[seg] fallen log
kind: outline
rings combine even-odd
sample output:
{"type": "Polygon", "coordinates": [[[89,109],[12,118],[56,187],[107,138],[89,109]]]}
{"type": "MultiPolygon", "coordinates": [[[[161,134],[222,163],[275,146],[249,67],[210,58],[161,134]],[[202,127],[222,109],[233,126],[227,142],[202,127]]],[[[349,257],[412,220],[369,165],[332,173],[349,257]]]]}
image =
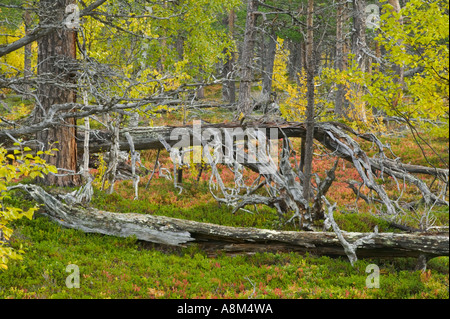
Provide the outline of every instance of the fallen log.
{"type": "MultiPolygon", "coordinates": [[[[196,244],[208,251],[220,250],[227,253],[282,252],[310,253],[316,255],[341,256],[346,255],[336,234],[331,232],[301,232],[225,226],[167,217],[132,213],[113,213],[91,208],[67,205],[46,192],[41,187],[34,185],[17,185],[9,189],[23,189],[35,200],[45,206],[43,213],[64,227],[78,229],[85,232],[124,237],[134,236],[138,239],[149,242],[174,246],[184,246],[196,244]]],[[[357,250],[358,257],[362,258],[379,257],[417,257],[424,255],[428,258],[449,255],[449,238],[448,234],[435,235],[431,233],[398,234],[394,233],[378,233],[369,240],[362,243],[357,250]]],[[[369,234],[364,233],[342,232],[347,242],[353,242],[369,234]]]]}
{"type": "MultiPolygon", "coordinates": [[[[314,139],[331,151],[334,155],[352,163],[355,167],[366,186],[377,193],[390,215],[396,215],[396,209],[381,186],[377,184],[373,173],[381,172],[399,180],[405,181],[416,186],[420,191],[424,200],[427,205],[450,205],[447,201],[434,194],[423,181],[413,175],[415,173],[428,174],[436,177],[448,184],[449,174],[449,169],[428,168],[416,165],[405,165],[386,157],[383,151],[384,146],[373,134],[359,134],[344,124],[332,122],[323,122],[315,124],[314,139]],[[370,157],[362,150],[360,146],[349,134],[351,134],[374,143],[379,147],[379,154],[375,157],[370,157]]],[[[226,144],[227,136],[237,140],[245,139],[247,129],[264,130],[267,139],[277,139],[297,137],[303,139],[306,135],[306,123],[294,122],[251,122],[242,124],[238,123],[203,124],[199,126],[157,127],[139,127],[123,129],[119,135],[119,146],[121,150],[130,150],[130,145],[127,140],[126,135],[132,136],[135,150],[152,149],[160,149],[170,147],[189,147],[195,145],[203,145],[213,135],[204,132],[215,132],[214,138],[219,138],[222,144],[226,144]]],[[[91,153],[107,151],[111,148],[111,137],[105,132],[97,131],[90,134],[89,148],[91,153]]],[[[240,163],[258,172],[259,168],[252,163],[240,163]]],[[[80,138],[78,146],[81,150],[84,145],[80,138]]]]}
{"type": "MultiPolygon", "coordinates": [[[[194,130],[192,125],[190,126],[178,126],[144,127],[126,128],[121,130],[119,140],[120,150],[125,151],[130,151],[130,145],[125,137],[127,133],[132,136],[135,150],[161,149],[165,148],[161,141],[162,139],[171,146],[176,145],[182,147],[188,147],[194,145],[201,145],[201,141],[194,140],[194,130]],[[190,137],[181,136],[181,131],[190,137]]],[[[246,129],[250,128],[267,130],[267,139],[275,138],[280,139],[285,137],[292,138],[302,138],[306,137],[306,127],[304,123],[298,122],[285,122],[281,123],[273,122],[254,122],[241,125],[237,123],[202,124],[201,128],[204,132],[209,129],[221,130],[228,129],[246,129]],[[276,130],[276,133],[271,135],[268,130],[276,130]]],[[[445,182],[448,181],[449,171],[448,169],[435,168],[398,163],[390,159],[386,158],[384,159],[375,161],[371,159],[371,163],[376,169],[381,170],[385,167],[391,169],[398,169],[412,174],[416,173],[436,176],[445,182]]],[[[332,128],[350,132],[363,138],[369,140],[366,134],[359,135],[355,132],[341,123],[327,122],[316,123],[314,137],[319,142],[328,148],[331,152],[336,152],[338,149],[337,145],[330,140],[329,134],[332,128]]],[[[111,137],[110,133],[98,130],[93,130],[90,135],[89,148],[90,153],[95,153],[107,151],[111,148],[111,137]]],[[[82,152],[84,145],[84,136],[80,132],[77,141],[78,150],[82,152]]],[[[350,154],[341,154],[344,159],[352,161],[350,154]]],[[[221,136],[223,142],[226,136],[221,136]]],[[[238,140],[240,136],[235,136],[238,140]]]]}
{"type": "MultiPolygon", "coordinates": [[[[133,140],[135,150],[165,149],[164,145],[161,141],[165,142],[171,146],[176,145],[182,147],[188,147],[194,145],[194,133],[192,125],[182,126],[140,127],[121,129],[119,136],[119,146],[121,151],[129,151],[131,147],[126,137],[127,133],[131,136],[133,140]],[[184,132],[190,137],[187,139],[181,135],[173,134],[175,129],[177,133],[184,132]]],[[[286,137],[291,138],[304,138],[306,135],[306,127],[304,123],[298,122],[253,122],[242,125],[237,123],[203,124],[201,130],[216,129],[220,130],[227,129],[245,129],[249,128],[264,129],[269,130],[274,129],[278,132],[274,135],[277,139],[286,137]]],[[[401,172],[405,172],[411,174],[425,174],[434,176],[445,182],[448,182],[449,176],[449,169],[435,168],[399,163],[387,158],[381,159],[369,159],[372,167],[377,170],[402,177],[401,172]],[[398,173],[394,170],[402,171],[398,173]]],[[[335,154],[348,161],[352,162],[352,155],[338,152],[339,147],[330,138],[331,129],[345,131],[361,137],[367,140],[372,140],[365,134],[358,134],[348,127],[340,123],[328,122],[324,122],[315,124],[314,138],[335,154]]],[[[89,137],[89,150],[90,154],[110,151],[111,146],[111,135],[109,132],[100,130],[91,130],[89,137]]],[[[83,154],[84,142],[84,136],[83,132],[78,132],[77,139],[77,147],[80,154],[83,154]]],[[[26,146],[33,150],[40,149],[33,141],[26,142],[26,146]]],[[[12,153],[18,146],[10,146],[6,143],[7,152],[12,153]]],[[[195,141],[197,145],[201,145],[201,141],[195,141]]],[[[266,138],[273,138],[269,133],[266,138]]],[[[226,138],[222,136],[223,140],[226,138]]]]}

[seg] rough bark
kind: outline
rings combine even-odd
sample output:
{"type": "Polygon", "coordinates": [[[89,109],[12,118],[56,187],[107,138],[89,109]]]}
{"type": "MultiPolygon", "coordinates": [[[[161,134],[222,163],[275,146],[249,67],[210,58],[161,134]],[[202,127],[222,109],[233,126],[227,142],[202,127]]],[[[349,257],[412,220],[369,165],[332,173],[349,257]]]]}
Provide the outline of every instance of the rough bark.
{"type": "MultiPolygon", "coordinates": [[[[38,75],[45,80],[40,83],[38,90],[39,104],[36,108],[35,117],[35,124],[45,120],[48,112],[54,104],[60,104],[76,102],[75,92],[67,87],[74,82],[70,66],[76,58],[76,32],[62,27],[40,38],[38,42],[38,75]]],[[[44,149],[58,148],[58,151],[55,156],[46,156],[47,163],[54,165],[60,170],[59,174],[67,174],[64,176],[48,174],[43,182],[48,185],[71,186],[79,185],[81,181],[80,176],[73,174],[77,172],[77,145],[75,139],[76,134],[74,118],[66,118],[62,126],[40,131],[36,134],[36,138],[41,144],[44,149]]],[[[60,0],[56,1],[40,0],[41,24],[54,24],[59,23],[63,20],[66,6],[76,2],[72,0],[60,0]]]]}
{"type": "Polygon", "coordinates": [[[289,57],[288,68],[289,80],[297,82],[298,80],[298,76],[302,71],[302,56],[301,43],[299,42],[290,41],[289,44],[289,57]]]}
{"type": "Polygon", "coordinates": [[[355,56],[355,58],[361,70],[365,71],[366,57],[364,50],[366,46],[366,38],[365,31],[366,27],[365,22],[365,0],[353,0],[353,23],[352,46],[352,52],[355,56]]]}
{"type": "MultiPolygon", "coordinates": [[[[115,213],[66,205],[36,185],[19,185],[12,188],[25,190],[37,201],[45,206],[43,213],[64,227],[79,229],[85,232],[102,234],[123,237],[135,236],[139,240],[168,245],[183,246],[195,243],[208,250],[214,251],[219,250],[229,253],[243,253],[277,251],[308,253],[319,255],[342,256],[347,255],[337,235],[329,232],[301,232],[224,226],[166,217],[131,213],[115,213]]],[[[437,235],[431,233],[417,234],[376,233],[376,234],[341,232],[341,236],[349,243],[359,242],[356,252],[359,258],[370,257],[417,257],[425,254],[428,258],[449,255],[449,240],[448,233],[437,235]],[[371,239],[361,240],[369,236],[371,239]]]]}
{"type": "Polygon", "coordinates": [[[237,111],[235,119],[238,119],[241,113],[245,116],[251,115],[254,106],[251,95],[251,90],[253,75],[253,61],[256,32],[256,16],[255,12],[258,6],[256,0],[248,0],[245,32],[241,57],[240,64],[240,73],[241,79],[239,89],[239,97],[237,111]]]}
{"type": "MultiPolygon", "coordinates": [[[[315,123],[314,132],[314,139],[331,151],[333,155],[341,158],[353,164],[362,178],[365,185],[374,191],[380,196],[380,200],[390,206],[392,202],[388,199],[383,187],[376,182],[377,174],[381,173],[385,176],[390,176],[398,180],[416,186],[427,204],[448,205],[448,201],[439,195],[434,194],[422,180],[414,174],[425,174],[437,177],[441,182],[448,183],[449,169],[436,169],[417,165],[403,164],[397,160],[389,159],[384,152],[384,146],[373,134],[359,134],[350,128],[340,123],[332,122],[315,123]],[[370,158],[361,148],[352,136],[361,138],[371,142],[379,148],[379,153],[370,158]]],[[[178,127],[147,127],[125,128],[120,131],[118,143],[121,151],[130,151],[130,146],[124,133],[129,132],[133,140],[135,151],[146,149],[164,149],[166,145],[181,147],[189,147],[193,145],[203,145],[198,138],[194,139],[194,128],[190,126],[182,126],[178,127]]],[[[295,138],[306,138],[306,124],[298,122],[276,122],[256,121],[247,123],[243,126],[238,123],[226,123],[202,125],[200,129],[204,132],[212,129],[219,133],[220,141],[226,141],[225,130],[239,129],[243,131],[249,128],[253,128],[257,130],[265,130],[268,139],[295,138]]],[[[111,147],[111,134],[103,131],[92,130],[90,135],[89,146],[91,154],[108,151],[111,147]]],[[[84,143],[84,137],[81,133],[78,138],[78,149],[83,151],[84,143]]],[[[243,163],[249,168],[258,172],[258,167],[249,163],[243,163]]],[[[394,214],[394,210],[391,205],[389,213],[394,214]]],[[[14,148],[9,148],[8,151],[12,152],[14,148]]],[[[27,146],[32,147],[31,142],[27,146]]]]}
{"type": "MultiPolygon", "coordinates": [[[[231,78],[233,78],[235,58],[235,52],[228,50],[230,49],[225,49],[225,54],[230,54],[227,57],[223,67],[222,74],[225,79],[223,84],[222,93],[223,100],[228,102],[232,104],[236,102],[236,88],[235,81],[231,78]]],[[[230,37],[233,38],[234,34],[235,14],[234,10],[231,10],[228,16],[223,22],[228,26],[228,32],[230,37]]]]}
{"type": "Polygon", "coordinates": [[[306,53],[307,61],[307,99],[306,122],[305,152],[304,159],[304,170],[303,195],[308,203],[310,200],[310,184],[312,168],[313,150],[314,128],[315,122],[314,118],[315,108],[315,90],[314,79],[316,68],[314,53],[314,39],[313,24],[314,0],[308,0],[307,23],[307,49],[306,53]]]}
{"type": "MultiPolygon", "coordinates": [[[[344,34],[343,30],[344,26],[344,18],[345,4],[338,4],[336,12],[337,16],[336,17],[337,21],[336,22],[336,48],[335,67],[337,71],[344,71],[344,34]]],[[[341,84],[337,84],[337,90],[335,100],[335,112],[338,116],[342,116],[344,113],[343,104],[345,92],[344,91],[344,86],[341,84]]]]}
{"type": "Polygon", "coordinates": [[[276,35],[273,26],[269,35],[267,43],[265,46],[265,51],[264,53],[265,57],[264,62],[265,60],[263,71],[262,96],[261,100],[267,104],[270,102],[270,95],[272,91],[272,87],[273,71],[275,59],[277,42],[276,44],[276,35]]]}
{"type": "MultiPolygon", "coordinates": [[[[0,57],[1,57],[19,49],[53,32],[61,27],[61,20],[53,24],[41,24],[41,26],[37,27],[25,36],[5,46],[0,47],[0,57]]],[[[91,14],[93,10],[97,8],[108,0],[98,0],[93,3],[80,11],[80,17],[82,17],[91,14]]]]}

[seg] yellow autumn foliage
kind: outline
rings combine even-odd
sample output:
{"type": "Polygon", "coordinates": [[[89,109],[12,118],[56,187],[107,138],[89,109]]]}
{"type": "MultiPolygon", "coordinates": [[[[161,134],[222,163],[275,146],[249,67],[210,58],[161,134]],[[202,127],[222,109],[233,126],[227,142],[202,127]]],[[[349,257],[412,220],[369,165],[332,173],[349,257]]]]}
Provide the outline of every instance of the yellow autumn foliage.
{"type": "Polygon", "coordinates": [[[16,250],[9,246],[9,241],[13,233],[13,229],[8,225],[13,221],[25,217],[31,219],[38,207],[35,207],[25,210],[16,207],[12,207],[5,204],[4,200],[10,197],[8,186],[12,183],[24,177],[43,177],[43,174],[53,173],[57,173],[56,167],[46,163],[39,155],[50,154],[50,152],[44,152],[40,151],[35,155],[30,154],[31,149],[25,147],[22,152],[16,149],[13,154],[8,154],[6,150],[0,147],[0,270],[7,270],[7,264],[9,260],[13,260],[22,259],[23,249],[16,250]]]}

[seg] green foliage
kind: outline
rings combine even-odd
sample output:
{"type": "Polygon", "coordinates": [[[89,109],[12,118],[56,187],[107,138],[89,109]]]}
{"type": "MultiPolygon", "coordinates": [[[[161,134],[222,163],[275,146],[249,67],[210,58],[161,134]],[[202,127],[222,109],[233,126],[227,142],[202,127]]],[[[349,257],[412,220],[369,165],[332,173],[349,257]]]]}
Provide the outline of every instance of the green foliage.
{"type": "Polygon", "coordinates": [[[233,48],[234,44],[230,39],[226,30],[215,28],[215,18],[240,4],[241,0],[205,0],[199,1],[187,0],[179,1],[175,4],[167,2],[147,4],[136,1],[127,1],[126,6],[122,0],[115,0],[107,2],[102,8],[106,15],[113,16],[114,20],[86,18],[83,24],[88,54],[100,62],[114,65],[122,71],[125,77],[133,82],[132,87],[128,87],[129,83],[115,82],[114,89],[119,93],[127,92],[134,98],[152,94],[164,85],[165,90],[176,90],[180,85],[190,82],[194,79],[205,79],[215,68],[217,62],[224,57],[223,53],[225,48],[233,48]]]}
{"type": "Polygon", "coordinates": [[[425,1],[413,0],[407,2],[400,15],[390,12],[389,5],[385,5],[386,13],[381,16],[381,31],[376,40],[383,44],[388,52],[387,60],[408,70],[421,67],[424,70],[404,79],[406,89],[405,96],[397,106],[393,104],[385,109],[388,114],[396,115],[400,114],[407,118],[423,119],[421,124],[435,134],[448,137],[449,79],[449,50],[448,46],[449,34],[449,2],[440,0],[425,1]],[[445,121],[441,127],[430,126],[426,120],[445,121]]]}
{"type": "MultiPolygon", "coordinates": [[[[354,107],[353,112],[367,123],[371,124],[371,112],[373,108],[381,109],[389,116],[396,116],[406,119],[416,126],[435,136],[448,137],[449,125],[448,111],[449,105],[449,61],[448,38],[449,34],[448,1],[435,0],[428,2],[417,0],[408,1],[399,15],[392,11],[389,4],[384,5],[384,13],[381,17],[380,29],[375,40],[386,49],[383,66],[374,63],[372,72],[364,72],[359,69],[356,62],[350,59],[349,67],[341,72],[329,69],[324,70],[323,77],[329,83],[343,84],[346,89],[348,99],[354,107]],[[416,73],[400,79],[396,68],[401,67],[406,71],[417,69],[416,73]]],[[[361,129],[361,122],[356,121],[356,126],[361,129]]]]}
{"type": "MultiPolygon", "coordinates": [[[[277,49],[274,63],[273,76],[273,88],[282,93],[282,99],[280,102],[280,110],[282,114],[287,120],[294,121],[304,121],[306,117],[307,95],[306,70],[303,70],[303,74],[299,74],[298,84],[289,80],[287,72],[288,56],[288,51],[284,40],[278,37],[277,42],[277,49]]],[[[316,108],[324,107],[329,104],[321,97],[317,89],[315,91],[315,98],[316,108]]]]}
{"type": "MultiPolygon", "coordinates": [[[[57,173],[56,167],[47,164],[39,155],[43,155],[45,152],[39,151],[35,157],[29,153],[24,153],[32,150],[26,147],[21,152],[15,149],[14,154],[8,154],[4,148],[0,148],[0,270],[7,269],[8,260],[13,259],[21,259],[22,249],[16,250],[8,245],[10,239],[13,233],[13,229],[8,225],[13,221],[25,217],[31,219],[34,212],[38,209],[35,207],[25,210],[12,206],[4,205],[3,201],[10,197],[8,185],[24,177],[42,177],[50,172],[57,173]]],[[[49,151],[44,154],[50,154],[49,151]]]]}

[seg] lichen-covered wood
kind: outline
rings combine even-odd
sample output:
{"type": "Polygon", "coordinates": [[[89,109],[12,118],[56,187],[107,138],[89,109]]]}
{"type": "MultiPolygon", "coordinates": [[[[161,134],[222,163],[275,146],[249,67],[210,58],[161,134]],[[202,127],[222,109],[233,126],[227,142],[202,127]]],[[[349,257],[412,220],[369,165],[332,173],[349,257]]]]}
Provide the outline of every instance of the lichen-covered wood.
{"type": "MultiPolygon", "coordinates": [[[[332,232],[317,232],[283,231],[264,229],[225,226],[166,217],[131,213],[113,213],[90,208],[72,207],[65,204],[36,185],[19,185],[11,188],[26,190],[32,198],[45,206],[43,213],[58,223],[65,227],[77,229],[87,232],[123,237],[135,236],[137,239],[155,243],[178,246],[183,245],[197,244],[209,251],[219,250],[230,253],[247,253],[256,252],[291,251],[301,253],[307,252],[318,255],[345,256],[346,254],[337,235],[332,232]]],[[[424,255],[428,258],[449,255],[449,238],[448,233],[438,235],[430,233],[399,234],[394,233],[377,233],[361,243],[356,252],[359,258],[364,257],[403,257],[407,256],[416,257],[424,255]]],[[[352,243],[369,235],[365,233],[341,232],[347,242],[352,243]]]]}

